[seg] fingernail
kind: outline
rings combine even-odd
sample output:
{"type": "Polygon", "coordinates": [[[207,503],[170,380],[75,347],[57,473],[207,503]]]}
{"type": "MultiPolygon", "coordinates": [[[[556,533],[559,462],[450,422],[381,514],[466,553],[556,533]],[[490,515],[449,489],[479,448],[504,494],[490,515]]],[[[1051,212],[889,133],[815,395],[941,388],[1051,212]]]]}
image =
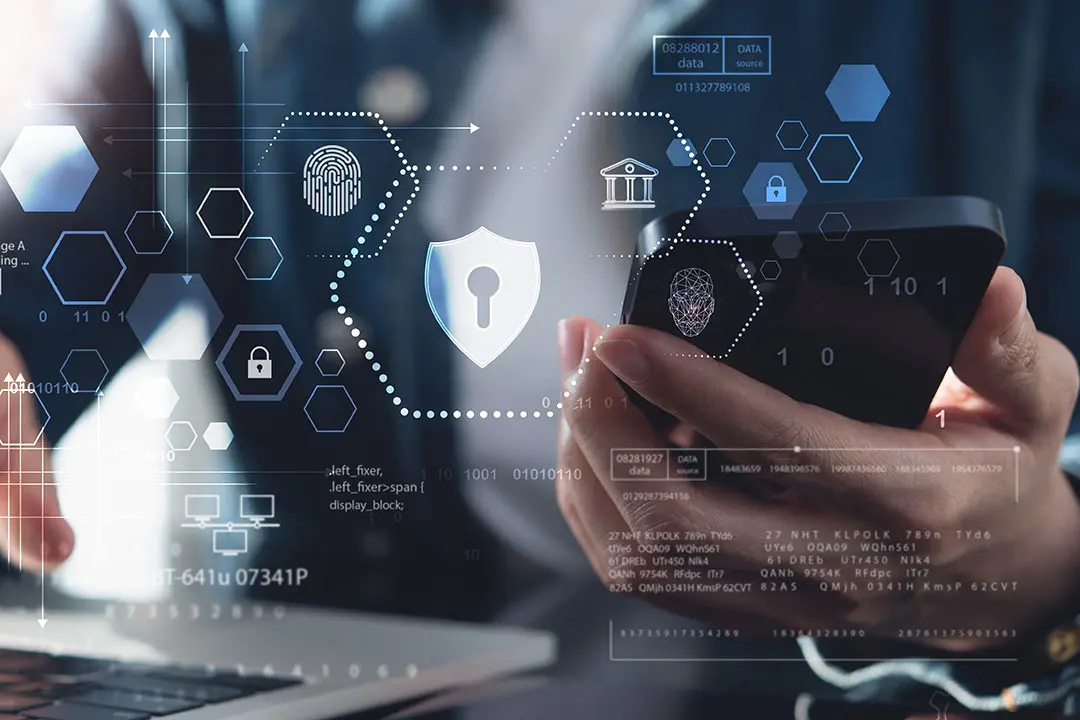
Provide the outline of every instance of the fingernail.
{"type": "Polygon", "coordinates": [[[574,323],[567,319],[563,319],[558,322],[557,333],[558,344],[562,374],[566,374],[577,367],[581,362],[584,350],[584,331],[580,323],[574,323]]]}
{"type": "Polygon", "coordinates": [[[618,376],[630,383],[642,383],[649,377],[650,369],[647,359],[634,342],[626,339],[600,340],[596,346],[596,353],[600,360],[618,376]]]}
{"type": "Polygon", "coordinates": [[[67,558],[71,553],[74,547],[75,538],[72,528],[65,520],[57,518],[48,521],[45,528],[45,551],[46,557],[42,559],[48,562],[59,562],[67,558]]]}
{"type": "Polygon", "coordinates": [[[1020,308],[1016,316],[999,336],[999,343],[1003,346],[1008,346],[1012,344],[1019,338],[1022,331],[1028,315],[1026,300],[1026,287],[1024,287],[1020,308]]]}

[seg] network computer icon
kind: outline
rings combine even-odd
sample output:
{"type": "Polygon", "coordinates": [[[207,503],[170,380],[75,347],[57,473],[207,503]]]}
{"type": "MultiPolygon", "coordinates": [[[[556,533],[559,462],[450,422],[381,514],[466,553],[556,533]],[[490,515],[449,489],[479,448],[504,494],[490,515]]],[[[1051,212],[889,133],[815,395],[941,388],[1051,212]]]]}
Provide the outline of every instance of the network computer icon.
{"type": "Polygon", "coordinates": [[[227,557],[234,557],[248,552],[247,531],[243,529],[215,529],[213,532],[213,552],[227,557]]]}
{"type": "Polygon", "coordinates": [[[240,495],[240,517],[251,521],[256,528],[263,526],[265,521],[275,518],[275,495],[240,495]]]}
{"type": "Polygon", "coordinates": [[[185,498],[185,514],[188,519],[196,523],[203,524],[210,522],[220,516],[220,498],[216,495],[187,495],[185,498]]]}

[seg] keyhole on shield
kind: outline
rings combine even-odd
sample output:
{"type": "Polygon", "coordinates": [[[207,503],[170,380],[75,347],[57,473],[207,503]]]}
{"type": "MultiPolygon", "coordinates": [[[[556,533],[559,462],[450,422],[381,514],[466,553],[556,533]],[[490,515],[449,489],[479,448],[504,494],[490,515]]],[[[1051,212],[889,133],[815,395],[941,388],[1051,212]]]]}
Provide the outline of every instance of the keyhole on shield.
{"type": "Polygon", "coordinates": [[[488,266],[480,266],[471,271],[467,279],[468,288],[476,298],[477,326],[482,329],[486,328],[490,325],[491,309],[491,299],[500,287],[500,279],[498,273],[492,268],[488,266]]]}

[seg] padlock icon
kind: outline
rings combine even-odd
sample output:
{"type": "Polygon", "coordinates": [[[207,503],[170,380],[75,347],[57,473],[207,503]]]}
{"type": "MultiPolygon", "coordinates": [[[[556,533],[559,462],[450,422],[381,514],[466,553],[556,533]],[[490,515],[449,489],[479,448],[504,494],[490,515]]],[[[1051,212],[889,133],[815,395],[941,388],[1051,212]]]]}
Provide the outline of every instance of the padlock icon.
{"type": "Polygon", "coordinates": [[[268,349],[263,346],[256,346],[251,351],[249,355],[247,374],[248,379],[271,379],[272,375],[272,363],[268,349]],[[260,354],[263,357],[255,357],[260,354]]]}
{"type": "Polygon", "coordinates": [[[772,175],[767,182],[766,193],[765,197],[767,203],[787,203],[787,191],[785,179],[778,175],[772,175]],[[774,181],[779,181],[778,184],[774,184],[774,181]]]}

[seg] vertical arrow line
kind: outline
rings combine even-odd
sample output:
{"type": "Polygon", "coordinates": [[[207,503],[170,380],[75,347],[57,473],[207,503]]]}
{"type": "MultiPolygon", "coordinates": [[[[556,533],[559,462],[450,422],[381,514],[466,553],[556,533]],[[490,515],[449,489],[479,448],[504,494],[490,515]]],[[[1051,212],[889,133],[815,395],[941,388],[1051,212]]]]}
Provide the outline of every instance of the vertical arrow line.
{"type": "MultiPolygon", "coordinates": [[[[40,442],[41,449],[40,466],[41,508],[40,512],[41,518],[41,552],[39,557],[43,565],[44,564],[46,543],[45,538],[45,484],[46,480],[45,465],[45,444],[43,430],[40,442]]],[[[41,584],[41,612],[39,622],[40,627],[44,628],[46,622],[45,615],[45,592],[46,575],[43,568],[40,576],[41,584]]]]}
{"type": "Polygon", "coordinates": [[[240,148],[241,158],[241,182],[242,190],[246,189],[246,78],[246,57],[248,50],[246,43],[242,43],[239,49],[241,57],[241,144],[240,148]]]}
{"type": "MultiPolygon", "coordinates": [[[[190,201],[189,195],[191,179],[189,174],[185,179],[184,205],[185,211],[185,268],[184,273],[188,282],[190,282],[190,201]]],[[[185,81],[184,131],[186,139],[190,137],[190,110],[189,101],[190,83],[185,81]]],[[[191,142],[185,142],[185,172],[190,173],[191,142]]]]}
{"type": "Polygon", "coordinates": [[[95,532],[96,536],[95,541],[96,546],[95,559],[100,568],[103,551],[101,536],[101,439],[101,393],[100,389],[95,395],[96,442],[94,447],[95,461],[96,519],[95,532]]]}
{"type": "Polygon", "coordinates": [[[163,175],[161,183],[162,203],[162,213],[167,215],[168,199],[168,143],[166,142],[168,129],[168,97],[167,93],[168,81],[167,61],[168,57],[167,42],[170,36],[167,29],[163,29],[161,35],[163,46],[163,78],[162,101],[162,142],[161,151],[162,155],[163,175]]]}
{"type": "Polygon", "coordinates": [[[152,121],[154,142],[152,145],[152,168],[155,179],[152,185],[152,209],[157,209],[157,185],[156,181],[157,167],[157,155],[158,149],[157,145],[158,131],[158,112],[157,107],[158,101],[156,81],[156,43],[158,35],[155,29],[152,29],[149,35],[151,46],[151,83],[153,96],[152,109],[152,121]]]}
{"type": "MultiPolygon", "coordinates": [[[[18,456],[19,472],[18,470],[19,484],[19,490],[18,490],[20,506],[19,517],[19,569],[23,571],[23,537],[22,528],[25,510],[23,500],[23,459],[24,453],[22,448],[23,404],[21,395],[17,398],[18,410],[18,425],[19,439],[16,445],[16,451],[18,456]]],[[[21,383],[17,383],[22,391],[23,387],[21,383]]],[[[9,433],[9,439],[15,436],[9,433]]]]}
{"type": "Polygon", "coordinates": [[[7,543],[6,547],[11,548],[11,524],[12,516],[11,491],[11,471],[12,467],[11,448],[11,396],[11,383],[6,381],[12,377],[8,373],[5,383],[8,387],[7,398],[7,408],[6,419],[7,431],[6,435],[8,443],[6,449],[7,461],[5,466],[8,472],[7,479],[7,505],[8,511],[7,534],[7,543]]]}

